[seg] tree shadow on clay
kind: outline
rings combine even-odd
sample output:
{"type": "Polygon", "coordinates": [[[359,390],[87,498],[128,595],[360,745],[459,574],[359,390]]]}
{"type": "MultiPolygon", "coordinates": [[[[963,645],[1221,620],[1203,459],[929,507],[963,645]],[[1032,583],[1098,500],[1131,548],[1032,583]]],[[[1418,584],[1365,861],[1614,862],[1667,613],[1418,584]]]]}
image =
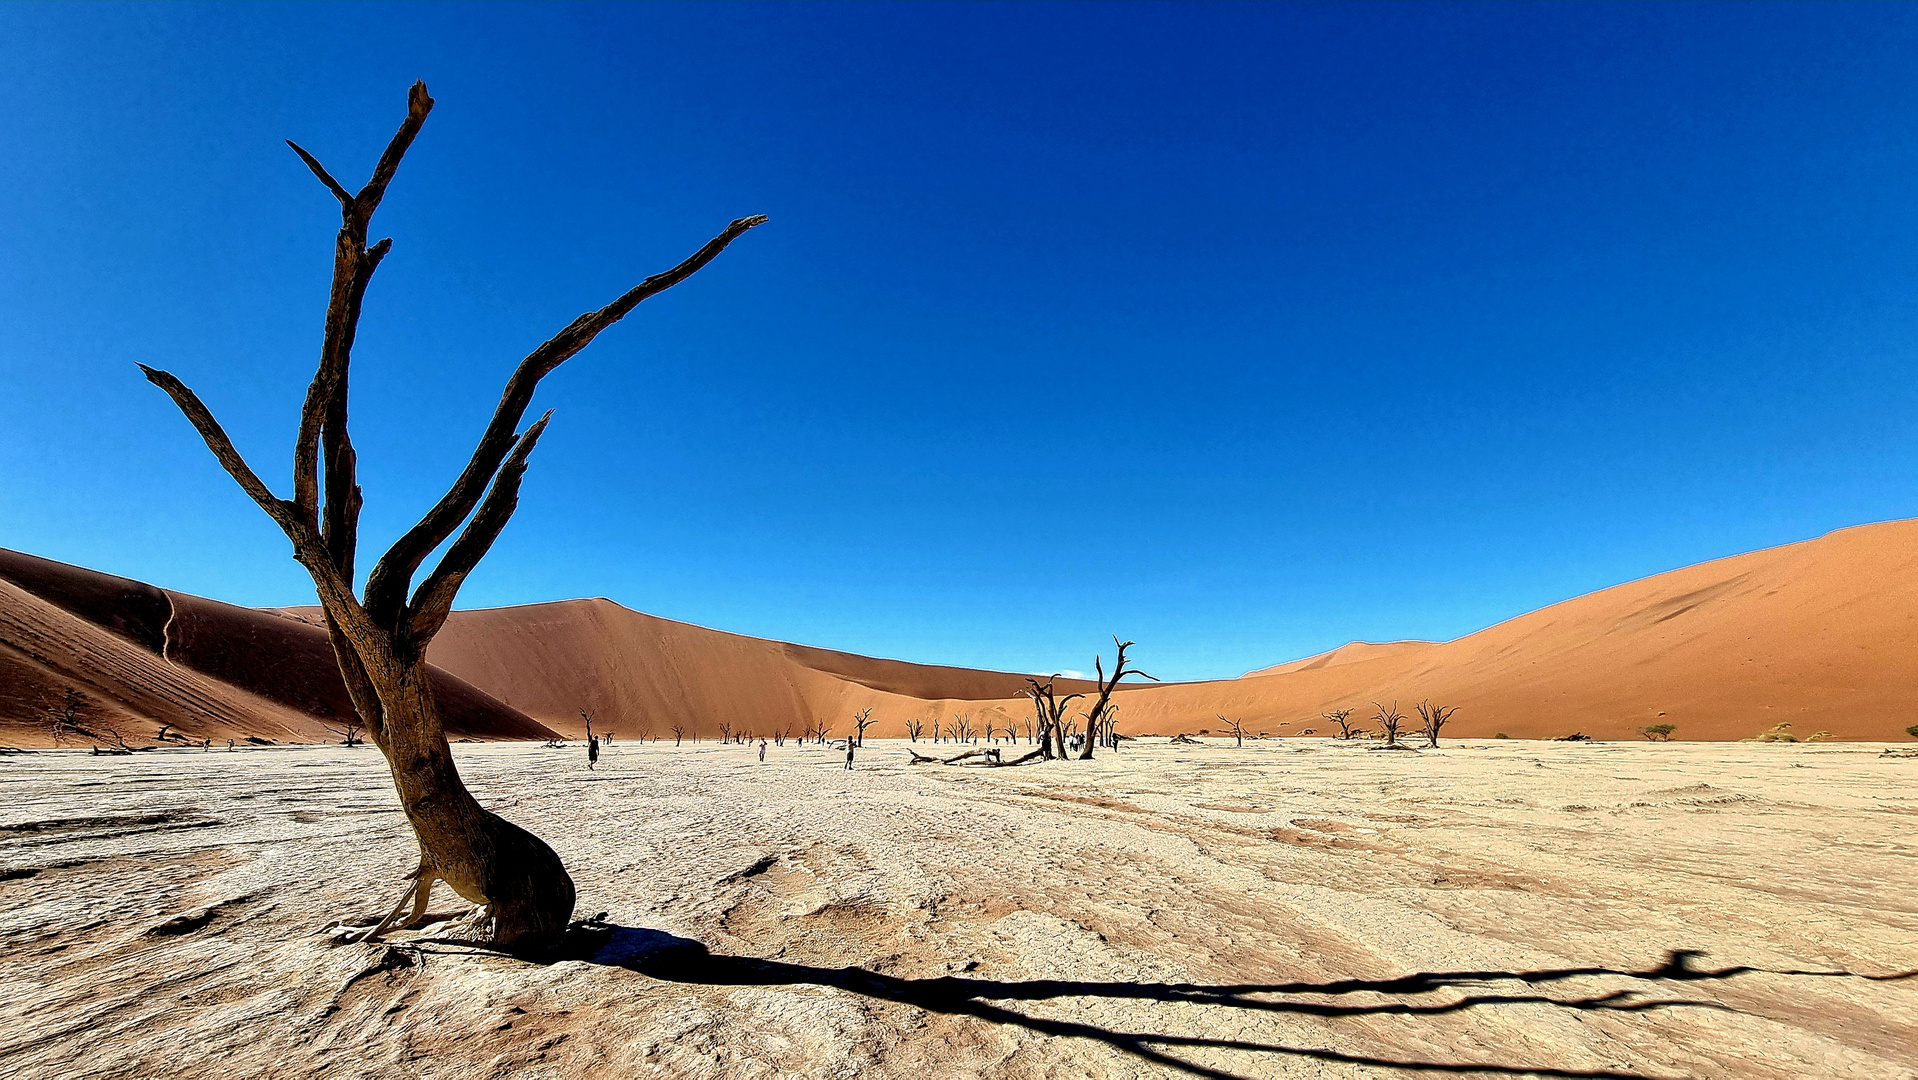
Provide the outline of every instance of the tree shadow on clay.
{"type": "Polygon", "coordinates": [[[1317,1017],[1394,1015],[1429,1016],[1500,1005],[1539,1004],[1580,1011],[1638,1012],[1675,1007],[1735,1011],[1718,1002],[1673,998],[1649,998],[1632,989],[1585,997],[1556,997],[1548,994],[1471,992],[1457,1001],[1428,1004],[1401,1002],[1348,1004],[1272,999],[1267,995],[1426,994],[1450,988],[1482,989],[1497,981],[1519,981],[1530,987],[1583,977],[1616,976],[1667,984],[1712,982],[1749,974],[1901,980],[1918,976],[1918,972],[1866,977],[1843,971],[1783,971],[1741,966],[1713,970],[1695,966],[1698,950],[1671,950],[1662,964],[1642,970],[1589,967],[1525,971],[1426,972],[1392,979],[1226,985],[1055,980],[1001,981],[967,977],[898,978],[855,967],[829,968],[712,953],[702,943],[655,930],[595,924],[576,930],[567,957],[627,969],[662,981],[711,986],[819,985],[945,1014],[965,1015],[1054,1036],[1092,1039],[1151,1062],[1210,1080],[1244,1080],[1235,1074],[1179,1058],[1168,1051],[1181,1047],[1223,1049],[1432,1073],[1616,1080],[1654,1080],[1641,1073],[1488,1063],[1400,1060],[1340,1052],[1328,1048],[1111,1030],[1082,1022],[1029,1016],[1004,1005],[1010,1001],[1081,997],[1181,1002],[1317,1017]]]}

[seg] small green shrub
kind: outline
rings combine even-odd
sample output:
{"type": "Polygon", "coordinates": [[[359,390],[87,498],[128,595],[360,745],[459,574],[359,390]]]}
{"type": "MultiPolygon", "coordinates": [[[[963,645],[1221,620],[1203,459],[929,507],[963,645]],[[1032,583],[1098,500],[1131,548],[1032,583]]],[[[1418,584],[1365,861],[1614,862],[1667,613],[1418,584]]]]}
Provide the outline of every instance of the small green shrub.
{"type": "Polygon", "coordinates": [[[1639,733],[1649,741],[1669,741],[1671,736],[1676,729],[1676,725],[1665,723],[1638,728],[1639,733]]]}
{"type": "Polygon", "coordinates": [[[1913,725],[1905,729],[1906,734],[1914,738],[1918,738],[1918,725],[1913,725]]]}

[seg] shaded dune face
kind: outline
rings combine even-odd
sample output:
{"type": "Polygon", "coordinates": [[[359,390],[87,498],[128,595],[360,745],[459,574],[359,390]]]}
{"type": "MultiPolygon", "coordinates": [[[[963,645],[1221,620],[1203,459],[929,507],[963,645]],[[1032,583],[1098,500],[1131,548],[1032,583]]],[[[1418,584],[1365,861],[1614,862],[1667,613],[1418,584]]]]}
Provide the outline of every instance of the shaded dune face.
{"type": "MultiPolygon", "coordinates": [[[[1577,732],[1601,739],[1634,738],[1643,725],[1671,723],[1681,739],[1737,739],[1789,722],[1800,737],[1825,729],[1844,739],[1905,740],[1905,689],[1918,680],[1918,520],[1844,529],[1814,540],[1692,566],[1564,601],[1450,642],[1358,643],[1228,680],[1133,687],[1119,692],[1119,728],[1131,736],[1219,729],[1218,714],[1242,719],[1247,733],[1331,733],[1320,713],[1346,707],[1368,728],[1374,701],[1397,702],[1406,714],[1421,698],[1458,707],[1447,737],[1551,738],[1577,732]]],[[[619,737],[717,736],[722,731],[797,735],[823,721],[835,737],[850,733],[853,713],[870,708],[877,722],[868,737],[904,737],[907,721],[971,715],[976,730],[1020,724],[1031,715],[1023,675],[909,663],[743,636],[646,615],[601,598],[455,612],[428,652],[452,737],[545,738],[550,731],[583,736],[582,709],[619,737]]],[[[0,723],[18,731],[77,686],[102,709],[210,735],[312,733],[350,711],[329,647],[312,608],[245,609],[0,550],[0,723]]],[[[1089,684],[1060,680],[1063,693],[1083,692],[1089,684]]]]}
{"type": "MultiPolygon", "coordinates": [[[[0,728],[11,742],[32,746],[44,742],[41,720],[78,694],[84,715],[110,721],[129,737],[148,738],[163,724],[193,738],[317,741],[330,738],[324,726],[352,716],[352,708],[324,629],[282,614],[238,607],[0,548],[0,728]]],[[[547,729],[453,675],[431,672],[451,737],[540,739],[552,737],[547,729]]]]}

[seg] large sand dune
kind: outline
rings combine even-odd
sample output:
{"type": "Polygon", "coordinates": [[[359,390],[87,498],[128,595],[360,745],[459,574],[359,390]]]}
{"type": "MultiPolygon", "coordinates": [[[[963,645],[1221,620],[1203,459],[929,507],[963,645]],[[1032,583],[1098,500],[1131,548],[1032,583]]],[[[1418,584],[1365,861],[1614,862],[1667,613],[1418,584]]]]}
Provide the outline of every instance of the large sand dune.
{"type": "MultiPolygon", "coordinates": [[[[1918,519],[1846,529],[1809,541],[1701,564],[1571,599],[1450,642],[1357,643],[1232,680],[1139,687],[1120,696],[1120,729],[1134,735],[1217,729],[1221,713],[1273,734],[1329,729],[1318,714],[1347,706],[1366,718],[1374,701],[1398,702],[1406,714],[1420,698],[1460,707],[1450,730],[1460,736],[1556,737],[1578,731],[1596,738],[1633,738],[1641,726],[1672,722],[1680,739],[1741,739],[1787,721],[1801,735],[1827,729],[1842,739],[1899,740],[1912,720],[1906,694],[1918,681],[1918,519]]],[[[902,736],[905,720],[970,712],[981,724],[1030,716],[1030,706],[1017,696],[1024,676],[907,664],[753,639],[642,615],[602,599],[457,613],[430,653],[435,662],[553,727],[578,732],[580,707],[629,736],[650,726],[662,734],[675,722],[710,736],[721,722],[763,733],[803,729],[818,716],[846,731],[853,711],[873,708],[879,736],[902,736]]]]}
{"type": "MultiPolygon", "coordinates": [[[[147,742],[164,724],[191,738],[320,741],[330,737],[325,726],[351,715],[351,704],[323,630],[283,615],[225,604],[0,548],[0,739],[16,745],[44,745],[48,740],[42,720],[72,697],[80,703],[80,722],[98,735],[115,729],[130,742],[147,742]]],[[[553,733],[457,677],[438,670],[431,675],[452,737],[545,739],[553,733]]]]}
{"type": "MultiPolygon", "coordinates": [[[[1327,733],[1319,713],[1348,706],[1368,718],[1374,701],[1398,702],[1406,714],[1420,698],[1460,707],[1449,732],[1461,736],[1632,738],[1642,725],[1675,723],[1679,739],[1736,739],[1788,722],[1800,736],[1827,729],[1840,739],[1898,740],[1911,722],[1904,692],[1918,680],[1918,519],[1857,527],[1805,542],[1700,564],[1556,604],[1450,642],[1357,643],[1230,680],[1136,687],[1120,696],[1120,730],[1135,735],[1218,729],[1220,713],[1272,734],[1327,733]]],[[[722,730],[799,733],[821,720],[843,736],[855,711],[873,709],[875,738],[904,736],[906,722],[964,714],[1002,729],[1030,715],[1022,675],[908,663],[753,638],[645,615],[601,598],[456,612],[429,651],[458,734],[508,739],[584,733],[583,709],[602,731],[670,738],[673,726],[708,739],[722,730]]],[[[208,735],[244,731],[277,738],[320,733],[315,719],[344,715],[346,701],[313,609],[249,610],[1,551],[0,636],[0,718],[27,718],[77,681],[107,707],[208,735]]]]}

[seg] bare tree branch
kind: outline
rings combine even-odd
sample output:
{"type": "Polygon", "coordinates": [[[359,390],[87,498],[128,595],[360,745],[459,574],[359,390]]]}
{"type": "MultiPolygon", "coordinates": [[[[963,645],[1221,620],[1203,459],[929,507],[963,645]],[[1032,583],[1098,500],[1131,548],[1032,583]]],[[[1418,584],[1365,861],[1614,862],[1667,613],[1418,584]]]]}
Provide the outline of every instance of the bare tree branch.
{"type": "Polygon", "coordinates": [[[201,435],[209,449],[238,485],[280,526],[294,546],[294,556],[310,573],[331,617],[336,610],[356,629],[371,629],[349,583],[342,579],[324,553],[318,537],[293,504],[277,498],[250,468],[212,414],[194,392],[169,373],[138,364],[148,380],[166,392],[201,435]]]}
{"type": "Polygon", "coordinates": [[[709,262],[737,237],[768,219],[762,214],[733,221],[722,233],[671,270],[649,277],[607,306],[581,316],[522,360],[507,383],[498,407],[464,471],[442,499],[379,560],[368,579],[365,604],[377,623],[397,623],[405,591],[422,560],[452,533],[477,504],[488,483],[513,444],[513,433],[530,402],[540,380],[591,342],[602,330],[623,318],[642,301],[681,282],[709,262]]]}
{"type": "Polygon", "coordinates": [[[299,156],[312,172],[336,197],[345,206],[350,206],[354,198],[334,179],[317,159],[302,147],[291,140],[285,140],[287,145],[299,156]]]}
{"type": "MultiPolygon", "coordinates": [[[[335,266],[326,315],[320,364],[305,401],[296,441],[294,467],[294,501],[306,517],[317,524],[317,448],[321,426],[337,416],[343,430],[345,407],[345,377],[365,290],[374,269],[391,245],[385,241],[370,253],[366,246],[367,229],[405,152],[421,128],[433,104],[423,82],[416,82],[409,92],[408,114],[375,168],[373,176],[357,196],[342,200],[342,226],[336,238],[335,266]]],[[[328,482],[329,494],[352,490],[351,457],[342,460],[350,472],[338,485],[328,482]]],[[[295,150],[326,182],[332,179],[311,155],[296,146],[295,150]]],[[[343,539],[348,527],[328,530],[343,539]]],[[[329,467],[340,456],[329,453],[329,467]]],[[[333,180],[336,196],[344,190],[333,180]]],[[[356,509],[350,524],[357,525],[356,509]]]]}
{"type": "Polygon", "coordinates": [[[550,409],[521,436],[499,471],[482,506],[427,580],[420,585],[411,602],[406,645],[422,654],[447,617],[460,586],[497,539],[517,506],[517,496],[528,458],[552,416],[550,409]]]}

